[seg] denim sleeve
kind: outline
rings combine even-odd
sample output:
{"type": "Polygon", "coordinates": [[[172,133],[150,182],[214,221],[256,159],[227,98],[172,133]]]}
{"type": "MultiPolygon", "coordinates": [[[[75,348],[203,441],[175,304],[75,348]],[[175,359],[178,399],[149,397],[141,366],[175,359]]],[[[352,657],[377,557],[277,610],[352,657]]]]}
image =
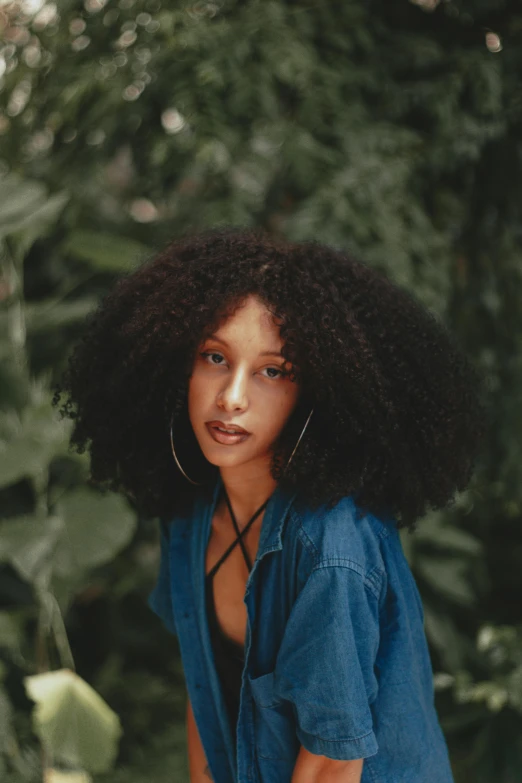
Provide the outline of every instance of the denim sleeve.
{"type": "Polygon", "coordinates": [[[377,694],[377,681],[373,672],[379,643],[379,592],[373,579],[369,582],[359,570],[357,564],[336,559],[335,564],[320,564],[313,569],[292,608],[277,658],[274,675],[274,686],[277,696],[292,703],[296,720],[297,739],[309,752],[339,760],[359,759],[374,755],[378,750],[370,706],[377,694]]]}
{"type": "Polygon", "coordinates": [[[167,528],[163,520],[160,524],[160,563],[158,576],[156,584],[148,598],[148,605],[160,618],[163,622],[166,628],[173,634],[177,636],[177,631],[175,625],[172,603],[170,580],[169,553],[169,541],[166,532],[167,528]]]}

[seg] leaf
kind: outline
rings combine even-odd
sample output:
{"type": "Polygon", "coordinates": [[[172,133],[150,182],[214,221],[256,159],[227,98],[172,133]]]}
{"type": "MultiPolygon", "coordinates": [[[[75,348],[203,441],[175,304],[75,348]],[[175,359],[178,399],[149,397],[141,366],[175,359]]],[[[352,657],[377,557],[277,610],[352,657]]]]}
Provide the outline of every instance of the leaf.
{"type": "Polygon", "coordinates": [[[509,703],[520,713],[522,713],[522,664],[511,671],[507,679],[507,689],[509,697],[509,703]]]}
{"type": "Polygon", "coordinates": [[[462,606],[472,606],[476,601],[476,596],[463,573],[468,564],[455,558],[447,558],[423,557],[417,559],[416,570],[437,593],[462,606]]]}
{"type": "Polygon", "coordinates": [[[54,456],[68,452],[69,438],[72,422],[58,417],[52,406],[46,389],[41,392],[37,390],[32,392],[34,401],[23,409],[22,418],[17,434],[5,443],[0,440],[0,489],[29,476],[35,476],[47,470],[50,462],[54,456]]]}
{"type": "Polygon", "coordinates": [[[0,179],[0,238],[16,235],[18,251],[20,256],[24,255],[38,237],[45,235],[55,221],[69,199],[69,195],[65,191],[49,196],[46,188],[37,182],[25,180],[17,174],[12,173],[0,179]]]}
{"type": "Polygon", "coordinates": [[[36,433],[32,435],[24,433],[12,441],[0,454],[0,488],[6,487],[26,477],[36,475],[46,469],[56,450],[54,441],[42,442],[36,433]]]}
{"type": "Polygon", "coordinates": [[[59,586],[61,603],[65,606],[72,588],[76,587],[83,572],[109,561],[130,541],[135,531],[137,522],[136,516],[123,497],[115,493],[103,494],[83,486],[62,496],[52,516],[44,517],[29,515],[14,517],[0,522],[0,562],[9,562],[27,582],[44,586],[52,575],[59,586]]]}
{"type": "Polygon", "coordinates": [[[83,771],[64,771],[53,768],[45,769],[43,783],[91,783],[92,777],[87,773],[83,771]]]}
{"type": "MultiPolygon", "coordinates": [[[[29,393],[27,376],[22,367],[13,360],[13,352],[11,343],[6,340],[0,340],[0,417],[7,411],[12,415],[22,410],[27,402],[29,393]]],[[[0,312],[0,335],[4,334],[8,331],[4,328],[4,321],[0,312]]],[[[0,443],[2,436],[2,422],[0,418],[0,443]]]]}
{"type": "Polygon", "coordinates": [[[22,179],[19,175],[13,173],[0,179],[0,236],[7,235],[23,216],[37,208],[46,197],[46,189],[41,183],[22,179]]]}
{"type": "Polygon", "coordinates": [[[55,516],[41,518],[30,515],[26,515],[3,520],[0,524],[0,562],[9,562],[18,572],[22,578],[31,583],[36,582],[50,564],[52,554],[63,528],[63,522],[55,516]]]}
{"type": "Polygon", "coordinates": [[[28,335],[37,335],[43,330],[62,328],[81,322],[94,310],[99,300],[94,296],[84,296],[77,300],[64,302],[59,299],[44,299],[38,302],[26,304],[26,325],[28,335]]]}
{"type": "Polygon", "coordinates": [[[96,567],[111,560],[131,539],[135,532],[137,521],[135,513],[122,496],[112,492],[104,494],[82,486],[61,496],[55,510],[64,522],[64,530],[53,558],[55,572],[61,577],[74,574],[78,571],[96,567]]]}
{"type": "Polygon", "coordinates": [[[46,202],[42,204],[31,214],[22,219],[12,232],[17,238],[17,247],[19,255],[23,257],[30,248],[36,239],[46,235],[57,219],[69,199],[69,195],[65,192],[61,192],[47,198],[46,202]]]}
{"type": "Polygon", "coordinates": [[[22,628],[21,624],[17,622],[15,612],[0,611],[0,642],[1,646],[13,651],[19,650],[22,634],[22,628]]]}
{"type": "Polygon", "coordinates": [[[469,533],[460,529],[446,525],[442,525],[432,526],[426,525],[417,529],[415,537],[417,543],[422,544],[428,543],[434,547],[445,550],[454,551],[475,556],[481,554],[483,550],[483,546],[480,540],[469,533]]]}
{"type": "Polygon", "coordinates": [[[73,231],[62,246],[63,251],[88,262],[98,270],[112,272],[120,272],[134,266],[145,256],[149,254],[148,247],[132,239],[111,234],[91,231],[73,231]]]}
{"type": "Polygon", "coordinates": [[[23,678],[27,694],[36,704],[33,714],[33,723],[34,729],[52,758],[68,765],[91,772],[103,772],[111,769],[118,749],[118,741],[122,733],[121,725],[118,717],[100,696],[81,678],[69,669],[63,669],[23,678]]]}

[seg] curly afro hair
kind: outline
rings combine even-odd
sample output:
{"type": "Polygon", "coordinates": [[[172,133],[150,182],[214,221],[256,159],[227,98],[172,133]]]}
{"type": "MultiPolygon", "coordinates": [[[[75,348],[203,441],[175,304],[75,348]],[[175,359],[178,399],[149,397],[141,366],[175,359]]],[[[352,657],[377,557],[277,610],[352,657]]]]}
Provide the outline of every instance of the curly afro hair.
{"type": "Polygon", "coordinates": [[[284,357],[293,364],[294,377],[302,386],[301,396],[276,445],[271,467],[272,477],[294,491],[312,508],[335,506],[343,496],[353,495],[359,509],[389,519],[413,533],[418,519],[428,511],[454,503],[454,493],[467,487],[486,427],[486,410],[481,393],[483,381],[448,331],[413,296],[395,285],[382,273],[352,258],[349,254],[314,241],[294,242],[277,239],[260,230],[225,227],[179,238],[141,266],[120,278],[89,318],[81,341],[75,347],[52,400],[55,407],[64,392],[68,397],[59,412],[76,421],[70,441],[81,454],[90,440],[91,484],[107,484],[107,488],[127,494],[145,517],[187,513],[196,493],[208,492],[219,469],[204,458],[188,420],[187,390],[193,360],[203,337],[217,329],[249,293],[258,296],[279,319],[284,357]],[[177,454],[187,474],[204,485],[194,488],[178,470],[170,449],[170,423],[173,418],[177,454]],[[282,472],[312,405],[315,411],[287,471],[282,472]]]}

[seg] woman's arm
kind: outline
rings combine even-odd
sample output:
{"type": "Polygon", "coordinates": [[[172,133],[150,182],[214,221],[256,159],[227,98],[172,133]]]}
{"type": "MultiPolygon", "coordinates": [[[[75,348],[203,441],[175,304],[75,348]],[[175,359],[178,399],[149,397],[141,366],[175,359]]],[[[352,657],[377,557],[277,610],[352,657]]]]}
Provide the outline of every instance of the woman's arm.
{"type": "Polygon", "coordinates": [[[325,756],[316,755],[311,753],[301,746],[290,783],[360,783],[364,759],[352,760],[333,760],[325,756]]]}
{"type": "Polygon", "coordinates": [[[196,724],[191,704],[187,696],[187,711],[186,716],[189,769],[190,783],[208,783],[213,780],[207,761],[196,724]]]}

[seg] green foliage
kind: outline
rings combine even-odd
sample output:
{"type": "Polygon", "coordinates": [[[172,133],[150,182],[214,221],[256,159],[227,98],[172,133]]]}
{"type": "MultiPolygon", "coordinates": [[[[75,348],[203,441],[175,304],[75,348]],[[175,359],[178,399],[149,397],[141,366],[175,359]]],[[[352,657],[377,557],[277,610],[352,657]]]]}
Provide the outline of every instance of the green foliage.
{"type": "Polygon", "coordinates": [[[5,241],[8,237],[10,245],[16,247],[16,256],[21,259],[36,240],[46,233],[52,226],[68,200],[67,193],[59,193],[49,196],[44,185],[33,181],[29,182],[14,174],[0,178],[0,241],[5,241]]]}
{"type": "Polygon", "coordinates": [[[118,717],[89,685],[70,670],[64,669],[24,678],[27,693],[36,703],[34,718],[35,730],[53,761],[58,761],[74,768],[96,772],[102,772],[110,769],[117,751],[117,741],[121,733],[121,728],[118,717]]]}
{"type": "MultiPolygon", "coordinates": [[[[68,449],[70,426],[53,415],[48,374],[33,380],[28,370],[23,290],[18,283],[7,298],[7,339],[3,345],[4,367],[12,363],[16,369],[5,371],[23,392],[12,406],[7,394],[0,411],[0,488],[7,500],[0,526],[0,564],[8,564],[33,591],[33,606],[37,621],[35,663],[40,670],[50,668],[48,644],[52,639],[62,666],[75,667],[62,616],[90,571],[111,560],[132,538],[136,529],[136,517],[123,498],[93,490],[81,484],[70,486],[67,471],[62,469],[63,480],[55,480],[51,489],[51,473],[56,460],[70,460],[68,449]],[[32,507],[16,500],[15,489],[25,483],[33,497],[32,507]]],[[[33,724],[45,750],[44,770],[47,779],[61,777],[48,760],[95,772],[103,772],[110,768],[118,749],[117,741],[121,732],[118,718],[93,689],[69,668],[25,677],[27,694],[37,702],[33,724]]],[[[11,175],[3,179],[7,196],[0,247],[4,262],[4,280],[20,281],[26,254],[34,242],[49,231],[65,203],[63,197],[49,197],[44,187],[11,175]]],[[[0,687],[0,752],[3,771],[20,772],[25,780],[33,777],[34,765],[24,769],[22,753],[17,740],[12,708],[6,689],[0,687]]],[[[0,614],[1,644],[7,650],[11,662],[30,668],[21,653],[20,627],[14,612],[0,614]]],[[[4,666],[0,672],[0,683],[7,672],[4,666]]],[[[87,479],[84,471],[76,479],[87,479]]]]}
{"type": "Polygon", "coordinates": [[[64,253],[88,262],[96,270],[116,273],[125,271],[135,263],[136,259],[144,256],[147,252],[147,248],[136,241],[105,233],[96,233],[92,231],[73,231],[69,235],[62,248],[64,253]]]}
{"type": "Polygon", "coordinates": [[[38,779],[41,764],[30,722],[31,705],[9,684],[39,670],[68,667],[74,658],[85,677],[121,717],[123,729],[116,769],[95,777],[113,782],[186,780],[183,677],[175,645],[142,607],[157,563],[157,546],[150,521],[139,520],[124,501],[88,486],[88,456],[68,453],[68,427],[53,417],[49,396],[86,317],[113,281],[172,236],[186,229],[226,223],[258,225],[291,238],[315,238],[359,252],[411,291],[448,324],[488,378],[492,428],[471,485],[446,512],[426,515],[415,535],[401,537],[423,598],[425,625],[435,669],[439,712],[451,751],[456,781],[513,783],[522,772],[520,624],[522,483],[520,471],[522,355],[520,335],[522,292],[520,259],[522,172],[520,79],[522,10],[506,0],[414,0],[308,4],[267,0],[161,4],[158,0],[75,0],[55,5],[3,4],[0,91],[0,299],[0,508],[0,634],[3,665],[0,684],[0,776],[10,783],[38,779]]]}
{"type": "Polygon", "coordinates": [[[475,780],[486,783],[497,777],[504,780],[515,781],[519,778],[521,745],[519,732],[522,701],[521,657],[522,653],[522,627],[484,625],[479,630],[476,640],[477,663],[482,676],[480,680],[474,679],[469,670],[458,670],[455,675],[441,674],[436,677],[435,685],[439,690],[450,689],[456,703],[462,705],[459,710],[445,716],[442,722],[443,729],[451,735],[465,737],[466,745],[456,746],[453,756],[454,768],[459,779],[466,779],[472,773],[475,780]],[[500,747],[505,750],[500,754],[492,753],[491,747],[500,747]]]}

